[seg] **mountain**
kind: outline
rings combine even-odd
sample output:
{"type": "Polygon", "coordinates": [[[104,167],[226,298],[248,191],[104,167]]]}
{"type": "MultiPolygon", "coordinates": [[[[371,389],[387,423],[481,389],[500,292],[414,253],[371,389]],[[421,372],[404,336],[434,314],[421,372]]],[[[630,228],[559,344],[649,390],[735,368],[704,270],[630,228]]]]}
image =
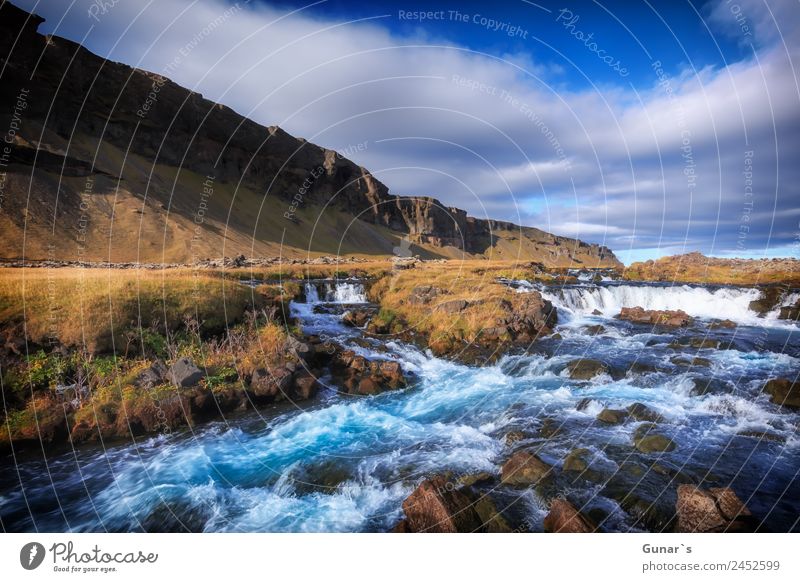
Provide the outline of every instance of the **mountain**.
{"type": "Polygon", "coordinates": [[[510,223],[469,217],[464,210],[443,206],[436,198],[395,196],[365,169],[329,150],[291,136],[278,127],[264,127],[157,74],[102,59],[72,41],[36,32],[43,20],[5,2],[0,7],[0,53],[2,60],[0,131],[9,128],[0,160],[0,227],[4,233],[0,247],[1,258],[174,262],[192,262],[203,258],[236,255],[293,257],[324,254],[387,256],[400,251],[430,257],[477,257],[534,260],[556,265],[620,267],[609,248],[510,223]]]}

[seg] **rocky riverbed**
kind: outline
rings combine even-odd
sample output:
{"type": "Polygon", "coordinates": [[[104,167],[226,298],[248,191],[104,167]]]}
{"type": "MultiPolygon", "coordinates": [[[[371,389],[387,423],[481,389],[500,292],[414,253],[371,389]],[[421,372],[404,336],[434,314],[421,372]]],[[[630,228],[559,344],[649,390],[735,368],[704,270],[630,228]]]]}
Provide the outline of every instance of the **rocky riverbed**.
{"type": "MultiPolygon", "coordinates": [[[[464,364],[461,349],[437,357],[414,341],[413,330],[393,329],[358,281],[310,282],[290,309],[303,335],[287,339],[287,363],[258,370],[245,379],[240,397],[222,411],[210,405],[225,401],[214,394],[178,405],[202,412],[190,428],[152,435],[143,430],[135,443],[79,443],[63,452],[27,451],[5,461],[17,469],[0,475],[0,514],[7,530],[150,531],[573,531],[795,531],[800,508],[798,414],[800,350],[795,322],[780,317],[787,295],[762,313],[749,307],[761,297],[759,290],[701,286],[669,287],[609,282],[550,287],[519,281],[504,282],[522,305],[539,305],[539,316],[517,314],[504,324],[521,334],[493,364],[464,364]]],[[[200,396],[204,389],[195,361],[180,360],[142,372],[140,380],[171,381],[200,396]]],[[[469,308],[460,304],[437,308],[454,316],[469,308]]]]}

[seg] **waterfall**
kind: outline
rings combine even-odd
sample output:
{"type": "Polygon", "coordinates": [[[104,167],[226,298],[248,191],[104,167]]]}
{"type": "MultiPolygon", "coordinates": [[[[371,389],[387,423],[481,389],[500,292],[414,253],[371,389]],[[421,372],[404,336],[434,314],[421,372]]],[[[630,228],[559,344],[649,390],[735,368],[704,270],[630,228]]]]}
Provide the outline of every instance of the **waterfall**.
{"type": "Polygon", "coordinates": [[[305,291],[306,303],[319,303],[320,299],[317,287],[315,283],[309,282],[305,282],[305,291]]]}
{"type": "Polygon", "coordinates": [[[681,310],[694,317],[724,319],[728,319],[741,323],[756,323],[760,321],[756,313],[749,309],[749,303],[762,295],[758,289],[748,288],[722,288],[712,289],[686,285],[674,286],[614,285],[607,286],[590,286],[543,290],[542,294],[560,310],[578,316],[591,314],[596,310],[606,317],[617,316],[623,307],[641,307],[646,310],[681,310]]]}
{"type": "Polygon", "coordinates": [[[364,288],[362,284],[354,281],[332,282],[325,282],[323,283],[310,281],[305,283],[305,289],[306,303],[336,303],[347,304],[368,303],[364,288]],[[322,297],[320,292],[322,289],[322,297]]]}

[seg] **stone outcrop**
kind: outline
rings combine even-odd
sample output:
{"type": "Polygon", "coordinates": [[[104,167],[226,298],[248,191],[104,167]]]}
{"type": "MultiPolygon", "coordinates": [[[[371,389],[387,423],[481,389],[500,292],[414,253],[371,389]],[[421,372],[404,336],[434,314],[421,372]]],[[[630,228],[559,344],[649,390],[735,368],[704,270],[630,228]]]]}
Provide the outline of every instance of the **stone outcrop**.
{"type": "Polygon", "coordinates": [[[597,360],[589,359],[579,359],[571,362],[567,365],[566,370],[568,375],[571,379],[582,380],[590,380],[594,377],[609,373],[610,370],[607,364],[597,360]]]}
{"type": "Polygon", "coordinates": [[[783,407],[796,409],[800,407],[800,383],[783,378],[776,378],[768,381],[763,388],[763,392],[770,395],[770,401],[783,407]]]}
{"type": "Polygon", "coordinates": [[[535,455],[526,451],[518,451],[502,466],[501,477],[503,483],[510,486],[521,487],[535,485],[552,474],[553,468],[535,455]]]}
{"type": "Polygon", "coordinates": [[[390,390],[403,388],[408,384],[401,365],[397,362],[392,360],[368,360],[350,350],[345,350],[336,354],[331,363],[331,368],[335,382],[342,386],[345,392],[356,395],[373,395],[390,390]]]}
{"type": "Polygon", "coordinates": [[[480,497],[468,488],[444,475],[437,475],[423,481],[403,503],[402,507],[406,517],[395,527],[394,532],[441,533],[496,532],[509,532],[510,528],[488,497],[480,497]]]}
{"type": "Polygon", "coordinates": [[[640,307],[633,307],[631,308],[623,307],[618,317],[619,319],[633,322],[638,324],[657,325],[661,325],[671,327],[682,327],[690,325],[694,320],[682,310],[646,310],[640,307]]]}
{"type": "Polygon", "coordinates": [[[755,521],[750,512],[731,488],[712,488],[708,490],[704,490],[692,485],[685,484],[678,487],[676,509],[677,516],[676,531],[704,533],[713,532],[741,532],[754,531],[755,521]]]}
{"type": "Polygon", "coordinates": [[[557,498],[552,500],[549,511],[544,520],[544,529],[546,532],[559,533],[590,533],[596,530],[597,526],[589,519],[583,515],[567,500],[561,498],[557,498]]]}

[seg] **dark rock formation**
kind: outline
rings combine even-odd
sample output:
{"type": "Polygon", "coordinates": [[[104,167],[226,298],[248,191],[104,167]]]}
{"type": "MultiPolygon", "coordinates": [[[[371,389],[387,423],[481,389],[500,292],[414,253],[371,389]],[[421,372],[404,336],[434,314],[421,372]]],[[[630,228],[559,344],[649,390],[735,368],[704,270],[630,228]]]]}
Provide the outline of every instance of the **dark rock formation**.
{"type": "Polygon", "coordinates": [[[589,519],[583,515],[567,500],[560,498],[555,498],[550,505],[550,510],[544,520],[544,529],[546,532],[559,533],[590,533],[596,530],[597,526],[589,519]]]}
{"type": "Polygon", "coordinates": [[[800,383],[783,378],[770,379],[763,387],[763,392],[769,394],[771,402],[789,408],[800,408],[800,383]]]}
{"type": "Polygon", "coordinates": [[[712,488],[707,491],[692,485],[685,484],[678,487],[676,508],[677,516],[676,532],[744,532],[753,531],[757,525],[750,512],[747,508],[730,488],[712,488]]]}
{"type": "Polygon", "coordinates": [[[600,361],[591,359],[580,359],[570,362],[567,366],[567,372],[570,378],[578,380],[589,380],[600,375],[609,373],[609,366],[600,361]]]}
{"type": "Polygon", "coordinates": [[[693,322],[692,318],[682,310],[646,310],[640,307],[633,307],[631,308],[623,307],[618,317],[620,319],[630,321],[634,323],[652,325],[661,325],[671,327],[681,327],[689,325],[693,322]]]}
{"type": "Polygon", "coordinates": [[[502,466],[501,477],[503,483],[510,486],[521,487],[537,484],[542,480],[551,475],[553,468],[535,455],[526,451],[518,451],[502,466]]]}
{"type": "Polygon", "coordinates": [[[177,360],[170,368],[167,375],[172,384],[179,387],[188,387],[197,385],[204,376],[203,372],[195,366],[191,359],[186,357],[182,357],[177,360]]]}

